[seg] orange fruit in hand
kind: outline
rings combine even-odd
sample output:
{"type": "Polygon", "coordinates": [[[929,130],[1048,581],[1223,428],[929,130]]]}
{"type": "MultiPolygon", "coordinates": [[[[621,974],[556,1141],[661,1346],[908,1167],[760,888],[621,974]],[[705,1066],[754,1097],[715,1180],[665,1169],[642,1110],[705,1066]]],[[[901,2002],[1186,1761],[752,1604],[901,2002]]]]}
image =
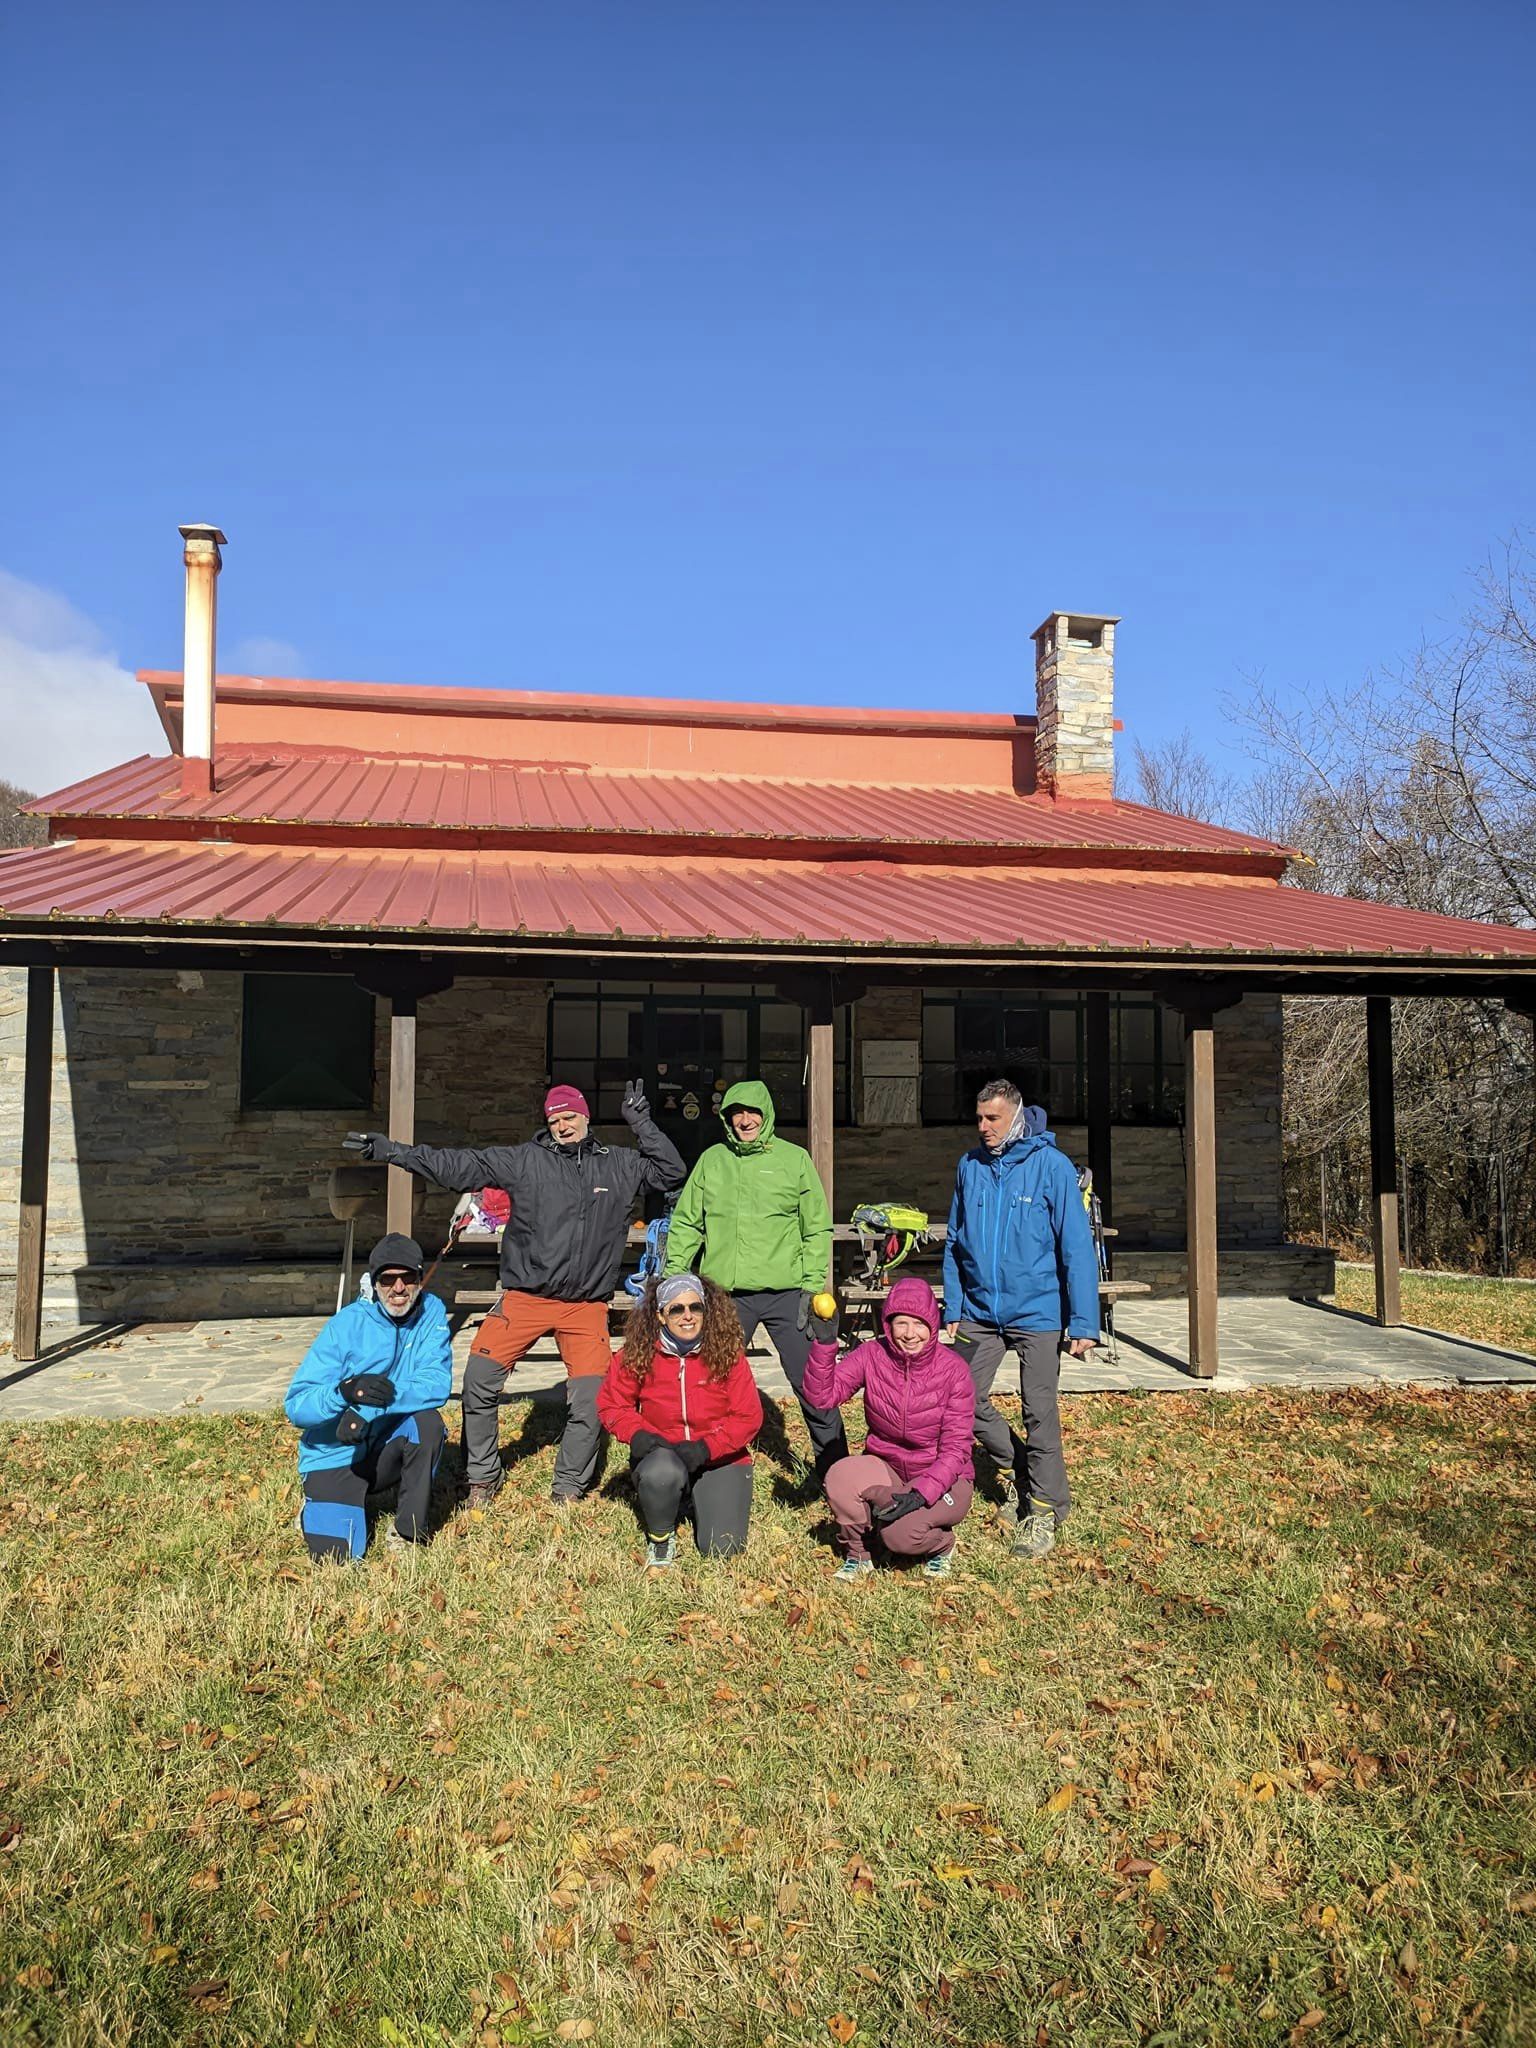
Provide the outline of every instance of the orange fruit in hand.
{"type": "Polygon", "coordinates": [[[824,1319],[829,1318],[837,1313],[837,1299],[832,1293],[823,1291],[815,1295],[811,1304],[813,1313],[818,1317],[824,1319]]]}

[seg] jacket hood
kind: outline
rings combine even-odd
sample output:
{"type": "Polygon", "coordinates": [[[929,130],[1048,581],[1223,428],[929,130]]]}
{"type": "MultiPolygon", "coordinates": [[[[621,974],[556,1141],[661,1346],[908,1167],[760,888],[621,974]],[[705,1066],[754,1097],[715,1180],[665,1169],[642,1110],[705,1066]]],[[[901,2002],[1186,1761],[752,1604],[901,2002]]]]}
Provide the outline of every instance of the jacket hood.
{"type": "Polygon", "coordinates": [[[918,1276],[908,1275],[894,1282],[887,1295],[882,1314],[882,1343],[894,1361],[908,1370],[930,1363],[938,1347],[938,1333],[944,1321],[940,1305],[930,1285],[918,1276]],[[897,1315],[915,1316],[927,1325],[930,1333],[929,1344],[921,1351],[913,1355],[899,1351],[885,1333],[892,1317],[897,1315]]]}
{"type": "Polygon", "coordinates": [[[720,1114],[727,1144],[739,1155],[763,1150],[775,1135],[775,1110],[772,1096],[767,1086],[760,1081],[745,1081],[731,1085],[722,1099],[720,1114]],[[758,1110],[763,1115],[763,1125],[756,1137],[747,1144],[742,1144],[736,1137],[729,1123],[729,1113],[733,1106],[743,1106],[758,1110]]]}

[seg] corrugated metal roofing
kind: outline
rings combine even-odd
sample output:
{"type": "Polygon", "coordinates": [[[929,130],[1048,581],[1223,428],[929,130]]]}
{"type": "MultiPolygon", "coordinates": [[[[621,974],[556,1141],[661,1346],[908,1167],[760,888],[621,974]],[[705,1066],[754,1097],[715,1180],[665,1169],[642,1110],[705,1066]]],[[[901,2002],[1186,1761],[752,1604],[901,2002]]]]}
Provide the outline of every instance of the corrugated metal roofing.
{"type": "Polygon", "coordinates": [[[574,767],[232,751],[221,754],[218,791],[200,798],[184,791],[177,757],[143,757],[38,801],[33,809],[56,818],[86,817],[505,835],[607,835],[902,847],[1066,848],[1279,856],[1284,850],[1251,837],[1124,802],[1062,804],[1009,791],[606,773],[574,767]]]}
{"type": "Polygon", "coordinates": [[[686,858],[564,861],[496,852],[430,854],[92,840],[0,855],[0,919],[140,923],[243,929],[274,939],[292,930],[581,939],[976,952],[1276,956],[1313,960],[1385,956],[1520,962],[1536,960],[1536,934],[1281,887],[1049,876],[862,863],[701,864],[686,858]]]}

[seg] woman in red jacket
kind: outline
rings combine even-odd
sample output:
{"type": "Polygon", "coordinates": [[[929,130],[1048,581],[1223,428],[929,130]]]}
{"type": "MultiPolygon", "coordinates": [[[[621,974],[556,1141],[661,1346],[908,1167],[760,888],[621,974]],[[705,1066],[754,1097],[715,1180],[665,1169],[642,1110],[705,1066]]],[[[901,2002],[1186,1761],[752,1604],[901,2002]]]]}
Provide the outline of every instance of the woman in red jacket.
{"type": "Polygon", "coordinates": [[[706,1556],[729,1556],[746,1542],[751,1500],[750,1445],[762,1423],[762,1403],[744,1353],[740,1323],[728,1293],[691,1272],[653,1283],[632,1313],[623,1348],[615,1357],[598,1394],[598,1418],[611,1435],[631,1445],[631,1470],[648,1540],[647,1565],[664,1569],[675,1563],[677,1522],[686,1513],[692,1520],[697,1547],[706,1556]]]}

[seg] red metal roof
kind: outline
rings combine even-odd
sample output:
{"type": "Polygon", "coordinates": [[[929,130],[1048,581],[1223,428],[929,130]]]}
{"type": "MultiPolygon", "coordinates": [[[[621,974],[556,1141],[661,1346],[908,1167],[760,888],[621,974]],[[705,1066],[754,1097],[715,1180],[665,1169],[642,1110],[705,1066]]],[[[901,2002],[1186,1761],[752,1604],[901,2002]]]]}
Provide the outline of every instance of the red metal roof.
{"type": "Polygon", "coordinates": [[[1256,855],[1276,873],[1286,851],[1262,840],[1125,802],[1065,803],[1012,791],[601,772],[577,766],[224,749],[215,794],[187,794],[178,757],[143,757],[37,801],[31,808],[60,821],[94,818],[348,831],[378,842],[383,835],[473,835],[479,844],[498,839],[706,839],[749,846],[865,846],[878,850],[955,848],[1217,855],[1223,867],[1256,855]]]}
{"type": "Polygon", "coordinates": [[[0,923],[45,920],[52,932],[84,923],[243,931],[274,941],[293,931],[602,941],[616,938],[689,944],[1032,955],[1283,956],[1307,960],[1393,958],[1536,962],[1536,934],[1283,887],[904,867],[889,863],[743,863],[670,859],[537,858],[494,852],[432,854],[92,840],[0,855],[0,923]]]}

